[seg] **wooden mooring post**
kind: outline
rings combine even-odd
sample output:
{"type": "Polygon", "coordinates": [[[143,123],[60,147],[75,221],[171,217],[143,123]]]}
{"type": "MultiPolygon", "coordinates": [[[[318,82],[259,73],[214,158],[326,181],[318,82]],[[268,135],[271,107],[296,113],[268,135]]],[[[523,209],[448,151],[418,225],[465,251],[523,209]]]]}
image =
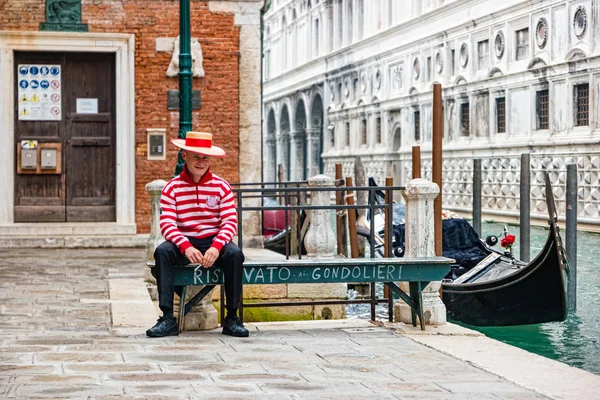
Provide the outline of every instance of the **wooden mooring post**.
{"type": "Polygon", "coordinates": [[[481,159],[478,158],[473,160],[473,176],[472,180],[473,184],[472,215],[473,220],[472,224],[474,229],[480,238],[482,234],[482,214],[481,216],[482,208],[482,166],[481,159]]]}
{"type": "Polygon", "coordinates": [[[530,217],[531,177],[531,172],[530,153],[523,153],[521,156],[520,179],[520,219],[519,223],[520,231],[520,257],[521,261],[528,262],[530,261],[530,234],[531,230],[530,217]]]}
{"type": "Polygon", "coordinates": [[[566,241],[565,246],[570,269],[569,279],[567,291],[569,311],[574,312],[577,308],[577,218],[577,188],[578,184],[577,169],[577,164],[567,164],[567,171],[566,196],[566,227],[565,231],[566,237],[566,241]]]}
{"type": "MultiPolygon", "coordinates": [[[[342,255],[348,257],[347,228],[347,220],[348,210],[345,212],[336,212],[336,223],[337,245],[337,254],[342,255]]],[[[335,164],[335,178],[337,182],[343,179],[342,173],[342,164],[335,164]]],[[[344,201],[345,191],[336,191],[336,205],[343,205],[344,201]]]]}
{"type": "Polygon", "coordinates": [[[443,131],[443,117],[442,94],[442,88],[441,84],[437,83],[433,85],[433,97],[432,150],[432,181],[439,186],[439,193],[434,202],[434,213],[435,251],[436,256],[442,256],[442,201],[443,193],[442,186],[442,153],[443,131]]]}

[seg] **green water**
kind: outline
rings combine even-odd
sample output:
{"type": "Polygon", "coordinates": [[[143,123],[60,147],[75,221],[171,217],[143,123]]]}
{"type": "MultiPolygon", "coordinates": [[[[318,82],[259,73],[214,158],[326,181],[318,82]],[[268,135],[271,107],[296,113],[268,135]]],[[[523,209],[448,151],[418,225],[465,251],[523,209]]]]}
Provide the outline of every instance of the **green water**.
{"type": "MultiPolygon", "coordinates": [[[[577,277],[578,288],[577,295],[577,309],[575,313],[570,313],[566,321],[560,322],[510,327],[468,327],[481,332],[490,337],[540,355],[563,362],[574,367],[580,368],[600,375],[600,270],[598,263],[600,252],[600,235],[583,232],[578,232],[577,239],[578,246],[577,277]]],[[[533,259],[542,248],[547,236],[547,229],[537,227],[533,227],[531,231],[531,258],[533,259]]],[[[483,238],[490,234],[500,235],[504,225],[497,223],[482,223],[483,238]]],[[[508,232],[517,235],[517,242],[513,252],[519,256],[519,227],[507,225],[508,232]]],[[[561,236],[565,239],[563,231],[561,236]]]]}

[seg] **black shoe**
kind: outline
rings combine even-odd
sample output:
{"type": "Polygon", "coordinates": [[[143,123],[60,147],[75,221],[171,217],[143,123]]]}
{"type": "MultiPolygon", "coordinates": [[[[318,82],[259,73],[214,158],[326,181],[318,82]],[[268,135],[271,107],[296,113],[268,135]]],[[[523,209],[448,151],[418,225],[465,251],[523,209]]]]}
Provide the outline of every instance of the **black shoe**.
{"type": "Polygon", "coordinates": [[[156,324],[151,328],[146,331],[146,335],[149,337],[179,336],[178,324],[176,320],[173,316],[169,317],[161,316],[158,320],[156,324]]]}
{"type": "Polygon", "coordinates": [[[226,317],[223,323],[223,329],[222,334],[237,337],[249,337],[249,332],[243,325],[241,321],[236,315],[232,317],[226,317]]]}

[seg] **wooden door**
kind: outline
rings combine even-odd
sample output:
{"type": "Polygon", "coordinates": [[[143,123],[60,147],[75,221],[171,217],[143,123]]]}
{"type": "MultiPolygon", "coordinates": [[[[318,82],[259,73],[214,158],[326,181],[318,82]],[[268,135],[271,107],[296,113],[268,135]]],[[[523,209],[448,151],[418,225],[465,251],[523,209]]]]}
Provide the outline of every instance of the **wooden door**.
{"type": "MultiPolygon", "coordinates": [[[[19,107],[17,90],[15,90],[15,143],[19,144],[23,140],[36,140],[40,143],[59,143],[61,147],[61,175],[15,174],[15,222],[112,222],[116,220],[115,207],[116,154],[115,143],[115,54],[16,52],[15,57],[15,85],[18,84],[18,65],[43,64],[59,65],[61,69],[61,93],[62,117],[56,121],[23,121],[18,118],[19,107]],[[97,104],[96,109],[89,104],[97,104]]],[[[15,145],[15,157],[18,152],[15,145]]]]}

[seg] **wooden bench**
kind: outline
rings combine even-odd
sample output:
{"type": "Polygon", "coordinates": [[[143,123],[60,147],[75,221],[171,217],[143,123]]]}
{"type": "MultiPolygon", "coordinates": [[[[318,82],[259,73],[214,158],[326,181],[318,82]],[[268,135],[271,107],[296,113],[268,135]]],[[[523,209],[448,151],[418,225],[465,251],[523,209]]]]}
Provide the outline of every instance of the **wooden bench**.
{"type": "MultiPolygon", "coordinates": [[[[413,326],[416,326],[416,317],[419,317],[421,330],[425,330],[422,302],[422,290],[430,281],[440,281],[450,271],[450,265],[454,260],[442,257],[433,257],[429,258],[399,258],[349,259],[345,258],[268,261],[244,261],[243,284],[291,284],[314,283],[382,282],[388,287],[411,308],[413,326]],[[397,282],[409,282],[410,294],[407,294],[398,287],[397,282]]],[[[216,286],[224,283],[223,270],[218,267],[205,268],[197,263],[174,267],[175,285],[183,287],[180,303],[178,318],[180,333],[183,329],[185,315],[216,286]],[[185,300],[187,287],[191,285],[207,285],[186,304],[185,300]]],[[[148,267],[153,267],[155,262],[147,262],[148,267]]]]}

